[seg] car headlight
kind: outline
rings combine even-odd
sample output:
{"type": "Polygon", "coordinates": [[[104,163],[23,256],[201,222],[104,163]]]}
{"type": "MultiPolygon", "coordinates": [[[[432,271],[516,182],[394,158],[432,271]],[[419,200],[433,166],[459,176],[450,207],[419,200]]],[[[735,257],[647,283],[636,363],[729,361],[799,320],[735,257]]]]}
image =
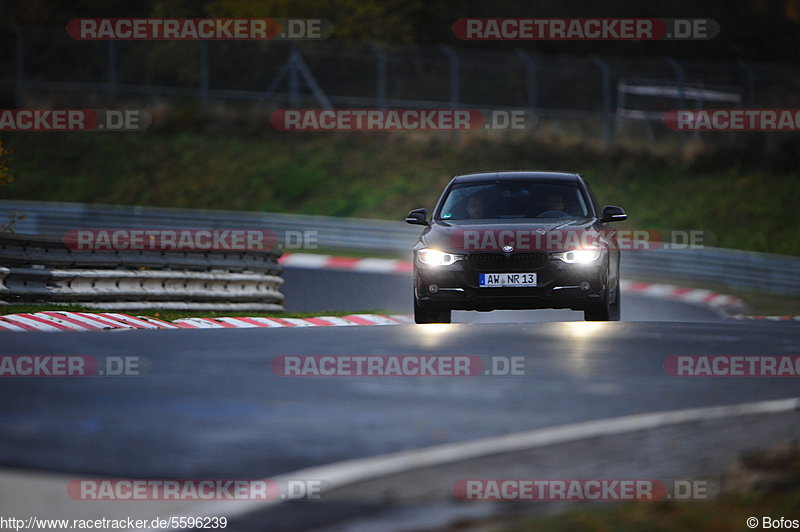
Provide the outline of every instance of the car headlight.
{"type": "Polygon", "coordinates": [[[433,249],[422,249],[417,252],[417,257],[421,263],[432,266],[445,266],[450,265],[459,260],[464,259],[463,255],[448,253],[433,249]]]}
{"type": "Polygon", "coordinates": [[[586,264],[594,262],[601,256],[602,250],[598,247],[590,247],[586,248],[582,248],[554,254],[554,257],[561,260],[566,263],[571,264],[586,264]]]}

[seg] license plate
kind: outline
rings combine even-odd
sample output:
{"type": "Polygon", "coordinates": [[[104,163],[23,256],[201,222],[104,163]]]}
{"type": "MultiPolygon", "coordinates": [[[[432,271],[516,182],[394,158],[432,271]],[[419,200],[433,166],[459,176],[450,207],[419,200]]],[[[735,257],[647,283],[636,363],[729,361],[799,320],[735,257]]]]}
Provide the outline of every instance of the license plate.
{"type": "Polygon", "coordinates": [[[479,275],[479,287],[533,287],[537,286],[537,273],[483,273],[479,275]]]}

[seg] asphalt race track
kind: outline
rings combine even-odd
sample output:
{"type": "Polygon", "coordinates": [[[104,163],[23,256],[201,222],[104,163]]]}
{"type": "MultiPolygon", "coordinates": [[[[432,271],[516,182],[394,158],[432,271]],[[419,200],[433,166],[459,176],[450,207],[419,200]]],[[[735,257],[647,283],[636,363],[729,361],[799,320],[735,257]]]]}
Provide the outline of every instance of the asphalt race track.
{"type": "MultiPolygon", "coordinates": [[[[0,390],[0,462],[5,466],[131,477],[230,477],[245,478],[266,477],[313,465],[574,422],[645,412],[797,396],[797,380],[789,378],[680,378],[667,375],[662,365],[668,355],[729,354],[798,354],[800,328],[793,324],[721,320],[711,311],[681,303],[629,296],[623,300],[623,323],[532,323],[532,318],[546,319],[547,313],[458,314],[458,319],[487,318],[516,323],[256,329],[170,330],[69,333],[0,333],[0,355],[46,354],[139,356],[146,373],[137,377],[41,378],[4,378],[0,390]],[[427,377],[423,378],[283,377],[271,372],[270,361],[278,355],[395,355],[438,354],[525,357],[525,376],[427,377]]],[[[307,270],[286,271],[288,309],[407,309],[409,281],[408,275],[377,275],[307,270]]],[[[549,313],[559,319],[580,319],[580,313],[549,313]]]]}

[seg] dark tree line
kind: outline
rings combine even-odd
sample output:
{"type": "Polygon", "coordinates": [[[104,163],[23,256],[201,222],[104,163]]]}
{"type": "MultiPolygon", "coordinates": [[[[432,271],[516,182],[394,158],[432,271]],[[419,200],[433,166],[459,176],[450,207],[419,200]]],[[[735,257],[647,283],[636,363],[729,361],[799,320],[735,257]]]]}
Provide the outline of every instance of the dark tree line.
{"type": "Polygon", "coordinates": [[[49,0],[4,1],[0,5],[0,19],[4,25],[63,26],[73,17],[321,17],[330,20],[335,26],[334,38],[359,41],[373,40],[391,44],[447,44],[483,48],[521,48],[542,53],[590,54],[626,56],[668,55],[677,57],[740,58],[758,60],[795,60],[800,58],[800,0],[493,0],[429,0],[139,0],[79,0],[71,1],[49,0]],[[583,42],[465,42],[455,39],[451,30],[452,22],[461,17],[620,17],[713,18],[720,24],[721,34],[711,41],[583,42]]]}

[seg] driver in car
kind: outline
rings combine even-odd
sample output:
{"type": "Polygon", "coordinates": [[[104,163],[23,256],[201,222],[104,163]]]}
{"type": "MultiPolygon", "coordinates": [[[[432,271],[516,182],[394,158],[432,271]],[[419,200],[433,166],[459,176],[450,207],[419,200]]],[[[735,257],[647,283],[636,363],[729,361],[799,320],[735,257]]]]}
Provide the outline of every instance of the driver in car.
{"type": "Polygon", "coordinates": [[[565,203],[564,199],[562,195],[558,193],[550,193],[548,196],[547,205],[545,210],[552,211],[564,211],[565,203]]]}
{"type": "Polygon", "coordinates": [[[537,213],[535,217],[543,217],[547,218],[552,217],[557,217],[563,214],[566,214],[565,209],[565,201],[563,195],[557,192],[550,192],[547,197],[547,202],[545,208],[537,213]]]}
{"type": "Polygon", "coordinates": [[[483,197],[477,194],[474,194],[468,198],[467,211],[470,218],[477,219],[488,218],[489,210],[486,198],[483,197]]]}

